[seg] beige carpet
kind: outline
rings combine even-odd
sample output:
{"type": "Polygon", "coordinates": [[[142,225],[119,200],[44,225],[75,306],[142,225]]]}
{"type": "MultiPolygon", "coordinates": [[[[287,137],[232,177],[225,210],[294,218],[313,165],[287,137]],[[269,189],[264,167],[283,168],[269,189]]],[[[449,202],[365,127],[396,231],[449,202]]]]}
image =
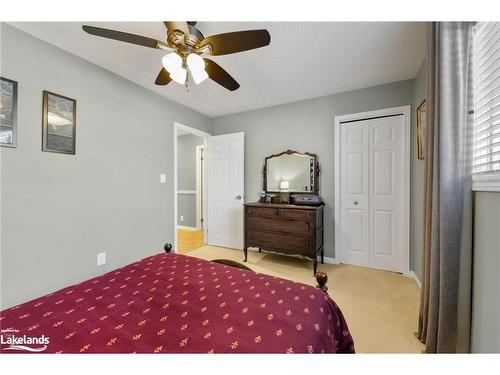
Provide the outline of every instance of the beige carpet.
{"type": "MultiPolygon", "coordinates": [[[[335,265],[319,264],[319,270],[327,273],[328,277],[329,294],[340,307],[346,319],[355,342],[356,352],[361,353],[420,353],[424,346],[415,338],[414,333],[417,329],[419,302],[419,291],[412,279],[395,273],[347,265],[335,265]]],[[[312,271],[312,263],[305,260],[274,254],[249,251],[247,266],[258,272],[280,277],[312,285],[316,284],[312,271]]],[[[209,246],[205,246],[189,253],[189,255],[211,260],[218,258],[224,258],[243,262],[243,252],[238,250],[209,246]]]]}

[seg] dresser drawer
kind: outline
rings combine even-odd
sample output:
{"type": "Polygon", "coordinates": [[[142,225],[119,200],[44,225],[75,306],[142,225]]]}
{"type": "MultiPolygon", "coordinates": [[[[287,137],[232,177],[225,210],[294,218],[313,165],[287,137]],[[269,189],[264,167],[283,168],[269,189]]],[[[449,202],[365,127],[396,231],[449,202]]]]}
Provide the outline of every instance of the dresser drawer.
{"type": "Polygon", "coordinates": [[[313,238],[308,236],[299,236],[274,232],[270,232],[247,230],[247,246],[254,247],[259,247],[264,249],[281,251],[286,253],[299,254],[314,256],[315,252],[313,238]]]}
{"type": "Polygon", "coordinates": [[[247,207],[245,212],[247,216],[270,217],[275,217],[294,219],[314,219],[314,212],[310,212],[305,210],[290,209],[282,208],[276,208],[268,207],[270,208],[258,207],[247,207]]]}
{"type": "Polygon", "coordinates": [[[294,234],[310,234],[315,232],[314,227],[314,221],[311,219],[291,219],[280,216],[267,217],[253,216],[247,216],[247,220],[246,224],[248,230],[256,230],[284,232],[294,234]]]}

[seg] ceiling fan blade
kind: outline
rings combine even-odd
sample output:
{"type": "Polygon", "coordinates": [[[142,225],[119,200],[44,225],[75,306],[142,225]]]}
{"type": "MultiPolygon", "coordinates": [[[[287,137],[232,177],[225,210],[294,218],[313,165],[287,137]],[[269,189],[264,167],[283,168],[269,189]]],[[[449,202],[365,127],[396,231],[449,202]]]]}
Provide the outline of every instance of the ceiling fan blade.
{"type": "Polygon", "coordinates": [[[160,47],[167,44],[162,42],[155,39],[150,38],[139,35],[107,29],[85,25],[81,28],[89,34],[120,41],[143,46],[153,48],[162,48],[160,47]]]}
{"type": "Polygon", "coordinates": [[[185,36],[189,36],[189,30],[187,22],[181,21],[164,21],[165,26],[166,26],[168,31],[168,35],[172,35],[175,31],[179,31],[182,32],[185,36]]]}
{"type": "Polygon", "coordinates": [[[264,29],[260,30],[252,30],[232,32],[215,35],[207,37],[200,42],[197,48],[201,49],[207,45],[211,45],[211,55],[223,55],[235,53],[262,47],[269,45],[271,37],[268,31],[264,29]]]}
{"type": "Polygon", "coordinates": [[[163,68],[162,68],[157,77],[155,81],[155,84],[158,85],[166,85],[172,80],[169,73],[163,68]]]}
{"type": "Polygon", "coordinates": [[[237,90],[240,86],[238,82],[226,71],[219,65],[215,62],[209,59],[204,58],[205,64],[205,69],[210,79],[211,79],[227,89],[231,91],[237,90]]]}

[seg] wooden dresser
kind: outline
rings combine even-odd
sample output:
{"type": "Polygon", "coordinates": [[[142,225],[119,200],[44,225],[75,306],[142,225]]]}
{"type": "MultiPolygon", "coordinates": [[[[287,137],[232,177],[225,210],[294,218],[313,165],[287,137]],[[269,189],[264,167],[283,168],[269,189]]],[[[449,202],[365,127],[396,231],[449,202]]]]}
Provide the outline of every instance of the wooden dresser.
{"type": "Polygon", "coordinates": [[[264,203],[255,202],[245,204],[245,238],[244,249],[245,261],[247,261],[248,248],[253,247],[277,252],[287,254],[299,255],[313,259],[313,271],[316,275],[318,253],[321,253],[321,263],[323,263],[324,252],[323,219],[323,206],[311,206],[264,203]]]}

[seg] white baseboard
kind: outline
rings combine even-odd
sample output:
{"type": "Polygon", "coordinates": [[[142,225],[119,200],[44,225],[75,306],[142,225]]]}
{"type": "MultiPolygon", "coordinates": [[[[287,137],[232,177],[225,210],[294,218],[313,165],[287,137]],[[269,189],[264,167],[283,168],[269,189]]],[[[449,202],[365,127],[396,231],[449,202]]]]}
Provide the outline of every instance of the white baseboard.
{"type": "Polygon", "coordinates": [[[416,275],[414,271],[410,271],[409,276],[409,277],[413,279],[419,289],[421,289],[421,282],[417,275],[416,275]]]}
{"type": "Polygon", "coordinates": [[[333,264],[337,265],[341,263],[336,259],[338,258],[324,257],[324,263],[329,264],[333,264]]]}
{"type": "Polygon", "coordinates": [[[196,231],[197,229],[196,227],[186,226],[181,225],[177,225],[177,227],[175,228],[179,229],[183,229],[187,230],[196,231]]]}

